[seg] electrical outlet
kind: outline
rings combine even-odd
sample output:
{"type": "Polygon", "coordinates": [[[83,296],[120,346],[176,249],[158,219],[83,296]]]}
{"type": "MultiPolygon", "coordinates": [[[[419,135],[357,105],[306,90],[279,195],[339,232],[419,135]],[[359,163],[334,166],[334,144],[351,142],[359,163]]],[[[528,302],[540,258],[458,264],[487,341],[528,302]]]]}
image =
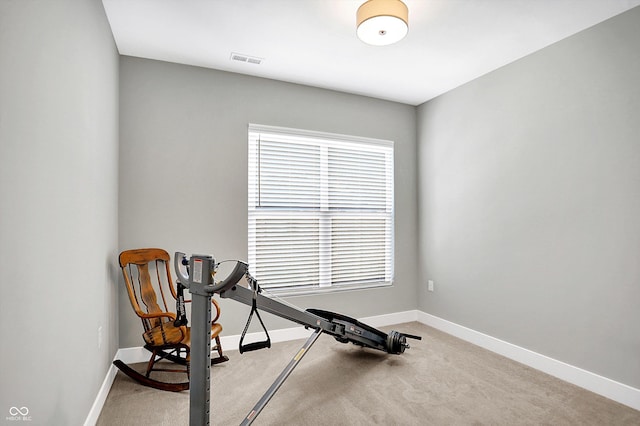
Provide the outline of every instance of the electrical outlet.
{"type": "Polygon", "coordinates": [[[434,290],[434,281],[432,280],[428,280],[428,291],[433,292],[434,290]]]}
{"type": "Polygon", "coordinates": [[[103,341],[103,337],[102,326],[99,326],[98,329],[98,334],[97,332],[98,338],[98,349],[101,349],[103,341]]]}

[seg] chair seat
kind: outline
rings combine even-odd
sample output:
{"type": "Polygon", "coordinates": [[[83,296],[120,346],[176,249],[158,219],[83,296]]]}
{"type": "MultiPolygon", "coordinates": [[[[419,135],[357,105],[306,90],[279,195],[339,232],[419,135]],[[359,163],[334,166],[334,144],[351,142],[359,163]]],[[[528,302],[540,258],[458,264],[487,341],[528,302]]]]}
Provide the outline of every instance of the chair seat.
{"type": "Polygon", "coordinates": [[[171,320],[149,330],[143,333],[143,337],[146,343],[155,346],[162,346],[183,343],[188,334],[188,328],[184,326],[176,327],[171,320]]]}
{"type": "Polygon", "coordinates": [[[215,324],[212,324],[211,331],[212,337],[218,336],[221,332],[222,331],[222,327],[221,324],[217,323],[213,323],[215,324]]]}
{"type": "MultiPolygon", "coordinates": [[[[222,330],[222,326],[218,323],[214,323],[211,327],[211,334],[212,338],[216,337],[220,334],[222,330]]],[[[190,347],[191,345],[190,336],[191,328],[187,326],[187,334],[185,338],[181,343],[185,344],[190,347]]]]}
{"type": "MultiPolygon", "coordinates": [[[[191,328],[183,326],[177,327],[173,325],[173,322],[166,322],[144,333],[143,337],[146,343],[153,346],[159,346],[181,344],[191,347],[190,334],[191,328]]],[[[211,334],[213,338],[219,335],[222,331],[222,327],[218,322],[211,325],[211,334]]]]}

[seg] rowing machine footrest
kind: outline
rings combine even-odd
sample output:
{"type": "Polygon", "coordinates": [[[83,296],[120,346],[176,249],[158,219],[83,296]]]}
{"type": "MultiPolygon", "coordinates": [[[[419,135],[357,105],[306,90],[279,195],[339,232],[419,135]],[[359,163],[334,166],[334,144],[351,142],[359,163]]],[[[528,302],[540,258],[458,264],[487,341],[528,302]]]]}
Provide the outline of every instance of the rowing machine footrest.
{"type": "Polygon", "coordinates": [[[271,344],[271,340],[267,340],[265,341],[255,342],[242,345],[239,346],[239,351],[241,355],[244,352],[248,352],[266,348],[270,348],[271,344]]]}

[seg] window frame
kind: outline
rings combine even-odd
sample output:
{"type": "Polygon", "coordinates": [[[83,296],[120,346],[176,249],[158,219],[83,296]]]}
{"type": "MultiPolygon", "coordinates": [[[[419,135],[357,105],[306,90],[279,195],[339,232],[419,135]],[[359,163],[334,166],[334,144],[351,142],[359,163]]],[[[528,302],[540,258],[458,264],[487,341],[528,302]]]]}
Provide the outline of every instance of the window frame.
{"type": "MultiPolygon", "coordinates": [[[[271,293],[281,296],[289,296],[328,293],[393,286],[395,275],[395,197],[394,164],[394,141],[314,131],[255,124],[248,124],[248,154],[249,158],[248,169],[248,247],[250,272],[260,281],[260,277],[255,275],[256,251],[252,249],[251,244],[255,247],[256,223],[260,216],[273,218],[278,216],[287,217],[295,213],[296,217],[319,217],[320,222],[324,222],[319,228],[326,227],[326,222],[335,217],[384,218],[385,222],[384,230],[385,240],[384,249],[385,257],[390,257],[390,261],[384,261],[385,269],[384,278],[365,282],[340,284],[331,282],[330,274],[319,267],[319,283],[315,285],[296,285],[265,288],[271,293]],[[285,209],[260,209],[256,204],[257,190],[259,179],[258,154],[252,134],[260,133],[280,137],[293,143],[328,144],[347,150],[356,146],[360,149],[364,146],[370,147],[372,152],[384,152],[384,161],[385,187],[389,194],[384,196],[385,202],[384,211],[368,211],[364,209],[342,209],[332,210],[326,206],[326,188],[320,188],[321,205],[320,209],[299,209],[292,207],[285,209]],[[325,282],[328,275],[330,282],[325,282]]],[[[319,245],[326,244],[321,241],[330,238],[330,234],[319,237],[319,245]]],[[[329,168],[328,162],[324,167],[329,168]]],[[[326,157],[321,161],[326,161],[326,157]]]]}

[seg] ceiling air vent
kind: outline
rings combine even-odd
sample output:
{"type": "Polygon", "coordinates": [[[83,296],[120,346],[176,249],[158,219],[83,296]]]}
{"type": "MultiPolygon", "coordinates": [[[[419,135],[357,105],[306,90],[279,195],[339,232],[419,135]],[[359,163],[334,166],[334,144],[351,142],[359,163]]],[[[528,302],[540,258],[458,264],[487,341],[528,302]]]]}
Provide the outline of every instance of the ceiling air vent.
{"type": "Polygon", "coordinates": [[[230,59],[236,61],[254,64],[260,65],[263,60],[263,58],[253,57],[251,56],[238,53],[232,52],[230,56],[230,59]]]}

